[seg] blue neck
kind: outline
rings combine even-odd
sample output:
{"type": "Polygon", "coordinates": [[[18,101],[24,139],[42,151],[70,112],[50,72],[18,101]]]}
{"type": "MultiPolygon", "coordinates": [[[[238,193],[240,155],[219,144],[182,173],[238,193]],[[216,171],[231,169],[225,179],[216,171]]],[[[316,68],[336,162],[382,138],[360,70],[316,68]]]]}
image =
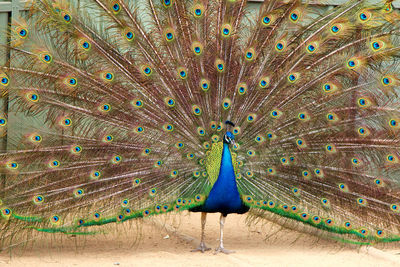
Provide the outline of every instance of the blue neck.
{"type": "Polygon", "coordinates": [[[230,213],[242,213],[243,209],[247,209],[243,212],[245,212],[249,209],[243,206],[242,201],[237,187],[235,174],[232,162],[232,158],[228,144],[224,143],[223,148],[220,170],[218,178],[210,192],[210,193],[202,209],[203,211],[208,212],[219,212],[227,214],[230,213]]]}

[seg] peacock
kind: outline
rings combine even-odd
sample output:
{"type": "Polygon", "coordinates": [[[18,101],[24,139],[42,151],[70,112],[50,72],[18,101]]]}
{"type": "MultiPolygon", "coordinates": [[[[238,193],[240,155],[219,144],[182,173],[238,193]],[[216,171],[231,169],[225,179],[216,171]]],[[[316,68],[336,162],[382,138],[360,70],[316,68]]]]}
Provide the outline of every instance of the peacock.
{"type": "Polygon", "coordinates": [[[337,241],[361,245],[400,241],[400,99],[399,95],[400,15],[390,0],[380,1],[351,0],[328,8],[323,3],[294,0],[265,0],[257,6],[244,0],[36,0],[27,3],[28,12],[10,22],[6,45],[1,49],[3,55],[9,55],[7,62],[0,67],[0,87],[3,104],[0,119],[2,150],[0,157],[0,231],[3,249],[22,243],[40,234],[90,235],[99,231],[97,226],[134,220],[140,222],[151,216],[180,211],[201,212],[201,244],[195,251],[209,251],[204,242],[207,213],[220,213],[220,239],[216,252],[230,253],[223,244],[223,229],[228,213],[250,214],[249,220],[255,222],[261,219],[281,218],[300,228],[311,228],[321,235],[337,241]]]}

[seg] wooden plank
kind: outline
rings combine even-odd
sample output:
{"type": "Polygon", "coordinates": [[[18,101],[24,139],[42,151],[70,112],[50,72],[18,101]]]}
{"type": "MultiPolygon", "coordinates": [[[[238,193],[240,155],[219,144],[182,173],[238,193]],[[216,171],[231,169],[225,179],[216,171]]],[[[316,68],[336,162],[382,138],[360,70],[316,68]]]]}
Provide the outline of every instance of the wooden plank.
{"type": "Polygon", "coordinates": [[[27,1],[13,0],[10,2],[0,2],[0,13],[7,12],[13,12],[13,8],[15,11],[16,9],[21,10],[27,10],[26,5],[27,1]]]}

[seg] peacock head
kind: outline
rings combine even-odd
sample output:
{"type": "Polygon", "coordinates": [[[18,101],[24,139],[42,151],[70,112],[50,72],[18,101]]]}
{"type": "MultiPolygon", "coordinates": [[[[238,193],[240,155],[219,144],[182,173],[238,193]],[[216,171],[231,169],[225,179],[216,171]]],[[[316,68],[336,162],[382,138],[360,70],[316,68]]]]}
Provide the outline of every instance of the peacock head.
{"type": "Polygon", "coordinates": [[[235,144],[235,140],[234,140],[235,138],[232,132],[228,131],[227,131],[225,135],[224,134],[223,142],[227,144],[233,144],[233,145],[235,144]]]}
{"type": "Polygon", "coordinates": [[[228,129],[228,130],[224,136],[223,141],[224,143],[229,144],[233,144],[234,146],[235,142],[235,138],[232,132],[230,130],[229,132],[229,127],[234,127],[235,125],[234,123],[230,121],[226,121],[225,124],[227,125],[228,129]]]}

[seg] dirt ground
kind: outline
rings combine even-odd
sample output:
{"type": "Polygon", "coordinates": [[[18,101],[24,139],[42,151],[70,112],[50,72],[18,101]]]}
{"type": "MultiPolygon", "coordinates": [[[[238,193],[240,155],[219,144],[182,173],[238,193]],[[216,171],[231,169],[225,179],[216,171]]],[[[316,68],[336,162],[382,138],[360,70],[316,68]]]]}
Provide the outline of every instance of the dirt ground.
{"type": "MultiPolygon", "coordinates": [[[[221,254],[215,255],[212,249],[204,254],[190,250],[198,245],[200,233],[200,213],[184,213],[180,215],[170,215],[166,217],[155,217],[146,219],[145,224],[125,223],[106,229],[109,233],[105,235],[101,234],[93,236],[80,236],[74,237],[47,235],[21,249],[13,249],[11,257],[9,253],[0,253],[0,266],[91,266],[95,267],[108,266],[319,266],[400,266],[400,244],[377,248],[371,247],[355,247],[313,237],[290,230],[281,230],[273,223],[258,224],[251,227],[245,226],[246,215],[229,215],[226,221],[224,242],[227,249],[235,250],[237,252],[229,255],[221,254]]],[[[212,214],[207,217],[206,234],[206,244],[213,248],[218,245],[219,231],[219,214],[212,214]]]]}

